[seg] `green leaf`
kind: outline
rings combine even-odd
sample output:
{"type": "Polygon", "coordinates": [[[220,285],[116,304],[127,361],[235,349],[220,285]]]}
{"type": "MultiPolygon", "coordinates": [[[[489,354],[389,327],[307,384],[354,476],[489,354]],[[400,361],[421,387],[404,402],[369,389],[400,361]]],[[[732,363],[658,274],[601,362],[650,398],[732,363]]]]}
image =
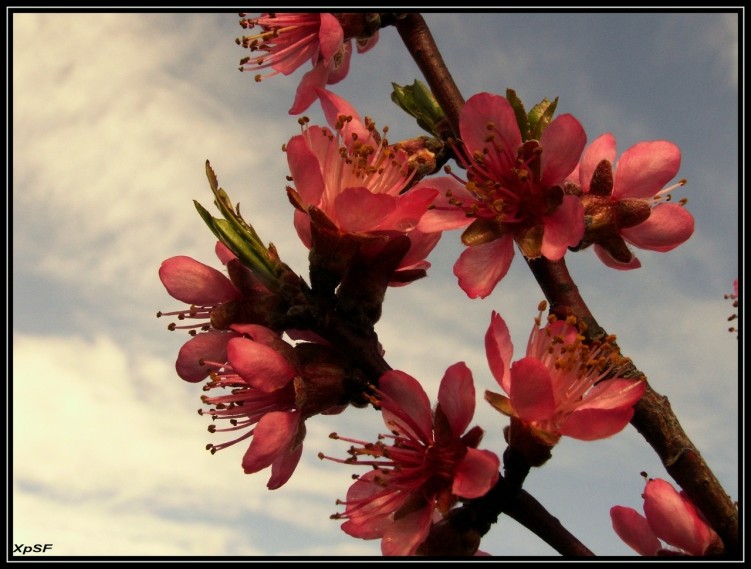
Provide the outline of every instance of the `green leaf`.
{"type": "Polygon", "coordinates": [[[506,89],[506,97],[514,111],[516,118],[522,137],[522,141],[527,141],[530,137],[530,129],[529,120],[526,111],[522,102],[518,97],[514,90],[510,89],[506,89]]]}
{"type": "Polygon", "coordinates": [[[551,121],[558,102],[558,96],[554,101],[550,101],[546,98],[535,106],[529,113],[530,137],[532,139],[539,140],[544,130],[551,121]]]}
{"type": "Polygon", "coordinates": [[[416,79],[412,86],[401,86],[395,83],[392,83],[393,90],[391,96],[392,101],[409,114],[414,117],[421,128],[434,135],[440,138],[440,134],[437,127],[439,123],[445,120],[445,114],[427,86],[416,79]]]}

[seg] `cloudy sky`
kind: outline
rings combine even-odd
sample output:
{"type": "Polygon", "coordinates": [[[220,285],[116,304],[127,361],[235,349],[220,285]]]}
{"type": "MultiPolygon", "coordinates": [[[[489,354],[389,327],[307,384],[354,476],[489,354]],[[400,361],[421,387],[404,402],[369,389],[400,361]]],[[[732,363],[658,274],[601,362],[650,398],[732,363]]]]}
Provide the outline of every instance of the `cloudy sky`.
{"type": "MultiPolygon", "coordinates": [[[[317,452],[345,457],[346,445],[326,438],[331,431],[373,438],[383,427],[375,411],[351,409],[339,416],[310,419],[302,464],[287,485],[272,493],[265,488],[267,473],[245,476],[239,466],[245,447],[235,446],[211,456],[203,446],[221,438],[206,431],[208,420],[197,415],[201,387],[180,381],[173,364],[184,337],[168,331],[156,312],[180,307],[165,292],[156,274],[162,260],[181,253],[214,265],[213,237],[195,212],[192,199],[211,207],[211,195],[203,170],[206,158],[264,240],[274,242],[286,263],[305,276],[307,251],[297,239],[284,189],[288,172],[281,145],[300,131],[295,118],[287,114],[300,73],[259,83],[236,69],[245,52],[233,41],[242,31],[236,13],[12,13],[12,351],[12,543],[53,544],[54,555],[256,556],[380,555],[379,542],[351,539],[329,518],[351,482],[349,467],[317,460],[317,452]]],[[[559,97],[558,111],[578,117],[590,139],[612,131],[621,151],[642,140],[668,139],[681,146],[683,162],[678,176],[689,181],[680,191],[696,219],[696,232],[688,243],[667,254],[641,252],[642,269],[625,273],[608,269],[589,251],[567,255],[568,266],[594,314],[662,395],[666,394],[688,433],[733,499],[739,496],[739,373],[737,336],[727,332],[733,279],[739,274],[738,13],[549,13],[430,13],[425,17],[464,96],[513,88],[529,108],[544,97],[559,97]]],[[[391,365],[419,378],[433,401],[445,368],[464,360],[473,372],[479,397],[475,421],[487,431],[483,446],[502,454],[504,419],[481,400],[484,389],[498,390],[486,364],[482,339],[494,309],[507,320],[520,358],[542,294],[518,255],[506,279],[485,300],[468,300],[450,270],[461,249],[457,233],[446,233],[432,256],[429,278],[389,292],[377,329],[391,365]]],[[[561,441],[549,463],[531,473],[525,487],[598,555],[633,555],[612,531],[608,511],[616,503],[641,509],[642,470],[657,478],[668,475],[641,436],[630,426],[614,438],[593,443],[561,441]]],[[[391,27],[371,52],[354,58],[350,75],[334,89],[382,126],[389,125],[391,141],[423,133],[390,102],[391,83],[409,84],[421,76],[391,27]]],[[[548,545],[504,516],[483,540],[482,549],[494,555],[556,555],[548,545]]],[[[322,114],[313,106],[308,114],[319,123],[322,114]]]]}

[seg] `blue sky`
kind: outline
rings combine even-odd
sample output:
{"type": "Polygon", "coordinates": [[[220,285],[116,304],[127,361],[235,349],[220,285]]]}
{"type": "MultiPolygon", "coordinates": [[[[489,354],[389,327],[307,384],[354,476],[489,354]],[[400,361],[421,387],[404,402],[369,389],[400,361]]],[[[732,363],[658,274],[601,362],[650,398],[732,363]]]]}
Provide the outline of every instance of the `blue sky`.
{"type": "MultiPolygon", "coordinates": [[[[302,463],[288,485],[272,493],[265,488],[267,473],[245,476],[239,464],[245,447],[235,446],[211,456],[203,446],[220,440],[206,432],[208,421],[197,415],[201,387],[182,382],[174,373],[174,358],[185,337],[168,331],[155,312],[177,308],[156,277],[161,260],[181,253],[214,265],[213,237],[197,215],[191,200],[212,204],[202,165],[209,158],[220,180],[264,240],[273,242],[286,262],[305,276],[307,253],[292,228],[292,211],[284,191],[288,170],[281,146],[300,129],[288,112],[301,73],[257,83],[236,69],[245,52],[233,42],[242,33],[236,14],[77,13],[13,13],[11,94],[13,98],[12,276],[13,543],[52,543],[56,555],[379,555],[379,542],[351,539],[329,518],[351,481],[349,468],[316,459],[318,452],[345,457],[346,445],[327,439],[329,431],[372,438],[383,426],[375,411],[351,409],[339,416],[311,419],[302,463]]],[[[558,112],[576,115],[591,141],[606,131],[616,135],[619,152],[642,140],[668,139],[682,148],[681,177],[689,181],[680,191],[697,222],[694,237],[671,253],[638,252],[643,268],[628,273],[607,269],[590,250],[566,256],[568,267],[595,316],[673,407],[689,435],[734,500],[739,495],[739,362],[736,336],[727,332],[733,278],[739,275],[739,178],[738,13],[544,13],[426,13],[426,19],[463,95],[513,88],[529,108],[544,97],[559,97],[558,112]]],[[[445,368],[464,360],[473,372],[478,393],[475,421],[487,431],[483,446],[501,454],[504,419],[481,400],[484,389],[498,390],[485,361],[483,338],[493,309],[505,317],[520,358],[542,294],[518,254],[507,276],[488,299],[470,301],[458,287],[450,268],[461,250],[457,232],[446,233],[430,258],[429,278],[389,292],[377,330],[391,365],[419,378],[433,401],[445,368]]],[[[633,555],[611,530],[608,508],[617,504],[641,508],[642,472],[668,477],[652,450],[631,426],[615,437],[592,443],[564,440],[554,449],[552,461],[531,473],[525,487],[598,555],[633,555]]],[[[391,83],[409,84],[421,76],[391,27],[372,51],[353,58],[350,75],[333,89],[382,127],[388,124],[392,141],[422,133],[390,100],[391,83]]],[[[483,540],[482,549],[494,555],[556,555],[552,548],[504,516],[483,540]]],[[[323,121],[316,106],[308,113],[314,123],[323,121]]]]}

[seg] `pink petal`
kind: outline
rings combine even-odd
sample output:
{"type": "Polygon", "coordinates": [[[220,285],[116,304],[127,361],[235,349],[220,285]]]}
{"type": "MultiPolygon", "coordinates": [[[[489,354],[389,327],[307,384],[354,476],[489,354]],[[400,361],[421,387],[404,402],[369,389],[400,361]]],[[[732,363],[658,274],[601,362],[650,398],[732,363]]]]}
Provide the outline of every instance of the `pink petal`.
{"type": "Polygon", "coordinates": [[[277,489],[284,485],[290,479],[302,455],[303,447],[301,443],[296,449],[291,452],[285,452],[278,455],[271,465],[272,474],[267,484],[268,489],[272,490],[277,489]]]}
{"type": "Polygon", "coordinates": [[[381,538],[386,527],[392,524],[391,516],[405,501],[408,495],[389,488],[373,480],[377,477],[381,478],[385,475],[379,471],[373,470],[364,474],[349,487],[347,494],[347,503],[346,514],[351,518],[342,524],[341,529],[349,535],[363,539],[370,539],[381,538]]]}
{"type": "Polygon", "coordinates": [[[694,230],[694,218],[684,207],[678,204],[660,204],[652,209],[650,216],[646,221],[634,227],[621,230],[621,235],[627,240],[639,248],[665,252],[673,249],[690,238],[694,230]]]}
{"type": "Polygon", "coordinates": [[[473,96],[465,103],[460,112],[460,126],[461,138],[471,153],[477,151],[481,151],[488,143],[486,142],[489,132],[487,128],[489,122],[494,124],[495,143],[502,146],[504,154],[509,160],[509,166],[513,163],[522,140],[515,114],[509,102],[503,97],[489,93],[480,93],[473,96]]]}
{"type": "Polygon", "coordinates": [[[614,506],[610,511],[611,520],[613,528],[619,537],[630,547],[643,556],[655,556],[661,547],[661,543],[649,526],[647,519],[640,514],[635,510],[631,508],[620,506],[614,506]]]}
{"type": "Polygon", "coordinates": [[[288,384],[296,374],[295,368],[282,356],[277,352],[269,347],[245,338],[235,338],[229,342],[227,349],[228,359],[233,368],[249,385],[265,392],[271,392],[281,388],[288,384]]]}
{"type": "Polygon", "coordinates": [[[311,127],[308,131],[309,139],[302,135],[298,135],[290,139],[286,147],[288,165],[295,188],[306,205],[318,205],[324,192],[324,182],[319,161],[315,152],[309,147],[308,139],[313,144],[328,145],[328,139],[321,134],[319,127],[311,127]]]}
{"type": "Polygon", "coordinates": [[[565,254],[569,246],[573,247],[579,244],[584,234],[584,209],[580,199],[575,196],[566,195],[562,203],[553,214],[544,218],[544,229],[541,253],[548,259],[554,261],[560,260],[565,254]]]}
{"type": "Polygon", "coordinates": [[[316,88],[322,88],[326,85],[329,74],[328,68],[324,62],[320,61],[314,68],[306,73],[298,86],[293,104],[288,114],[295,115],[303,112],[317,99],[316,88]]]}
{"type": "Polygon", "coordinates": [[[578,407],[580,409],[615,409],[632,407],[642,396],[646,388],[646,382],[638,380],[614,378],[599,382],[586,393],[578,407]]]}
{"type": "Polygon", "coordinates": [[[606,133],[594,140],[584,153],[579,168],[579,179],[577,180],[585,192],[589,192],[590,185],[592,176],[598,164],[604,159],[614,164],[616,156],[616,141],[614,136],[610,133],[606,133]]]}
{"type": "Polygon", "coordinates": [[[498,480],[500,463],[499,458],[492,452],[485,450],[479,450],[469,447],[466,454],[460,463],[455,473],[452,488],[452,493],[463,498],[475,498],[483,496],[493,487],[498,480]]]}
{"type": "Polygon", "coordinates": [[[552,186],[559,184],[571,173],[578,163],[586,142],[586,134],[578,120],[568,113],[557,117],[546,127],[540,139],[542,150],[541,160],[542,164],[541,181],[543,185],[552,186]]]}
{"type": "Polygon", "coordinates": [[[328,90],[322,88],[316,90],[320,103],[328,124],[332,128],[336,127],[340,115],[352,118],[342,130],[347,141],[352,134],[357,134],[358,139],[365,140],[369,139],[370,133],[362,123],[360,116],[356,109],[348,101],[328,90]]]}
{"type": "Polygon", "coordinates": [[[237,258],[231,250],[227,247],[221,241],[217,241],[215,248],[215,253],[223,265],[227,265],[228,262],[232,260],[237,258]]]}
{"type": "Polygon", "coordinates": [[[396,197],[396,207],[390,216],[383,221],[378,228],[384,230],[393,229],[399,231],[410,231],[417,227],[422,217],[428,210],[431,205],[438,194],[437,190],[427,187],[413,188],[405,194],[398,195],[399,188],[397,184],[389,194],[396,197]]]}
{"type": "Polygon", "coordinates": [[[409,233],[411,244],[410,248],[400,263],[399,268],[419,268],[418,266],[429,254],[436,246],[441,237],[441,233],[425,233],[415,230],[409,233]]]}
{"type": "Polygon", "coordinates": [[[344,33],[341,25],[338,19],[331,13],[320,13],[320,20],[319,40],[320,48],[320,53],[326,63],[328,63],[329,59],[337,52],[343,43],[344,33]]]}
{"type": "Polygon", "coordinates": [[[602,409],[593,408],[574,411],[559,427],[561,434],[576,439],[589,441],[603,439],[619,433],[630,421],[634,413],[633,408],[602,409]]]}
{"type": "Polygon", "coordinates": [[[679,149],[673,142],[661,141],[640,142],[625,151],[619,159],[616,167],[614,185],[612,195],[613,199],[636,198],[650,198],[656,195],[678,172],[681,161],[681,154],[679,149]]]}
{"type": "Polygon", "coordinates": [[[595,253],[600,260],[608,267],[620,270],[630,270],[640,268],[642,264],[634,255],[629,263],[622,263],[613,258],[608,252],[607,250],[595,243],[594,248],[595,253]]]}
{"type": "Polygon", "coordinates": [[[438,402],[449,423],[452,432],[457,438],[462,435],[472,419],[475,407],[475,389],[471,372],[464,362],[458,362],[447,369],[441,382],[438,394],[438,402]]]}
{"type": "Polygon", "coordinates": [[[706,525],[699,516],[694,506],[680,495],[667,480],[653,479],[647,483],[644,493],[644,512],[651,528],[657,536],[672,545],[697,556],[701,556],[710,542],[706,525]]]}
{"type": "Polygon", "coordinates": [[[375,228],[396,209],[396,198],[385,194],[373,194],[366,187],[345,188],[335,199],[334,206],[337,224],[342,231],[349,232],[366,232],[375,228]]]}
{"type": "Polygon", "coordinates": [[[384,401],[382,407],[382,413],[385,424],[389,430],[397,429],[423,441],[432,441],[432,415],[430,402],[419,382],[406,373],[396,370],[391,370],[382,375],[379,382],[379,389],[388,397],[388,401],[384,401]]]}
{"type": "Polygon", "coordinates": [[[328,72],[329,72],[326,83],[330,85],[338,83],[346,77],[349,71],[352,51],[351,41],[344,43],[340,54],[340,58],[335,58],[328,62],[328,72]]]}
{"type": "Polygon", "coordinates": [[[512,365],[510,371],[510,387],[509,394],[513,407],[521,419],[530,422],[549,419],[555,410],[555,403],[551,376],[546,366],[538,358],[526,357],[519,360],[512,365]]]}
{"type": "Polygon", "coordinates": [[[170,295],[174,298],[183,302],[200,306],[212,306],[240,298],[240,293],[226,276],[219,271],[187,256],[176,256],[163,261],[159,270],[159,277],[170,295]]]}
{"type": "Polygon", "coordinates": [[[491,317],[491,322],[485,336],[485,349],[487,358],[491,372],[496,380],[506,393],[510,393],[510,376],[509,371],[513,354],[513,347],[508,327],[505,322],[499,314],[493,311],[491,317]]]}
{"type": "Polygon", "coordinates": [[[421,543],[427,538],[431,525],[433,506],[431,503],[396,520],[385,528],[380,550],[384,556],[410,556],[414,554],[421,543]]]}
{"type": "Polygon", "coordinates": [[[242,466],[246,474],[255,473],[271,465],[281,453],[287,452],[296,434],[300,417],[298,413],[286,412],[271,412],[265,414],[256,425],[251,443],[243,458],[242,466]]]}
{"type": "Polygon", "coordinates": [[[460,286],[470,298],[484,298],[491,294],[497,284],[507,273],[514,256],[514,243],[512,235],[507,235],[487,243],[468,247],[460,256],[454,266],[454,274],[458,277],[460,286]]]}
{"type": "Polygon", "coordinates": [[[227,345],[230,339],[237,337],[237,333],[231,332],[210,331],[198,334],[186,342],[180,349],[176,363],[176,370],[179,376],[186,381],[196,383],[206,378],[214,367],[210,367],[199,364],[202,360],[224,364],[227,360],[227,345]]]}
{"type": "Polygon", "coordinates": [[[310,218],[308,214],[295,209],[293,217],[293,224],[298,235],[303,244],[309,249],[312,247],[312,236],[310,224],[310,218]]]}
{"type": "Polygon", "coordinates": [[[451,177],[438,177],[419,182],[412,191],[426,187],[438,190],[439,194],[434,198],[433,205],[421,218],[418,228],[422,231],[428,232],[441,231],[459,228],[470,224],[475,218],[467,216],[464,208],[458,207],[449,201],[457,199],[469,207],[478,201],[458,180],[451,177]]]}

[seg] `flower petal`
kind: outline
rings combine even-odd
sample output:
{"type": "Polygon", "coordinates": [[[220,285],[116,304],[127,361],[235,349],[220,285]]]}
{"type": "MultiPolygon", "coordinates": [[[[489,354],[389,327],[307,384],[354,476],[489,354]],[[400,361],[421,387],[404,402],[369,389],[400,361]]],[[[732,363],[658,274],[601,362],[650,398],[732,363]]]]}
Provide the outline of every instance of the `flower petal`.
{"type": "Polygon", "coordinates": [[[616,155],[616,138],[610,133],[605,133],[596,139],[592,143],[584,152],[579,168],[579,177],[578,182],[585,192],[589,192],[591,180],[597,166],[604,159],[614,164],[616,155]]]}
{"type": "Polygon", "coordinates": [[[431,525],[433,505],[429,503],[423,507],[409,513],[395,520],[385,528],[380,550],[384,556],[410,556],[414,554],[421,543],[427,538],[431,525]]]}
{"type": "Polygon", "coordinates": [[[359,140],[368,140],[370,133],[364,125],[363,125],[359,114],[353,105],[345,99],[326,89],[317,89],[317,93],[327,122],[331,128],[336,128],[340,115],[352,118],[342,127],[342,132],[346,141],[350,140],[352,134],[356,134],[359,140]]]}
{"type": "Polygon", "coordinates": [[[624,152],[619,159],[616,167],[614,185],[612,195],[613,199],[636,198],[649,198],[655,196],[678,172],[681,161],[680,149],[673,143],[662,140],[642,142],[636,144],[624,152]]]}
{"type": "Polygon", "coordinates": [[[441,382],[438,394],[438,402],[442,411],[448,420],[452,432],[455,437],[461,436],[471,421],[475,408],[475,389],[471,372],[464,362],[458,362],[447,369],[441,382]]]}
{"type": "Polygon", "coordinates": [[[495,484],[498,480],[500,463],[499,458],[492,452],[485,450],[479,450],[469,447],[466,454],[458,466],[454,476],[452,487],[452,493],[463,498],[475,498],[485,495],[495,484]]]}
{"type": "Polygon", "coordinates": [[[617,378],[613,378],[598,383],[587,392],[578,407],[580,409],[610,409],[625,408],[633,406],[642,396],[646,389],[646,382],[639,380],[617,378]]]}
{"type": "Polygon", "coordinates": [[[684,207],[678,204],[660,204],[653,208],[649,218],[642,223],[634,227],[621,230],[621,235],[627,240],[639,248],[663,252],[670,251],[690,238],[694,230],[694,218],[684,207]]]}
{"type": "Polygon", "coordinates": [[[183,302],[200,306],[212,306],[232,300],[240,298],[240,293],[223,273],[196,260],[186,256],[175,256],[162,262],[159,271],[159,276],[168,293],[174,298],[183,302]]]}
{"type": "Polygon", "coordinates": [[[606,249],[596,244],[594,246],[594,251],[598,258],[608,267],[620,270],[630,270],[640,268],[642,264],[634,255],[629,263],[623,263],[618,261],[611,256],[606,249]]]}
{"type": "Polygon", "coordinates": [[[475,218],[467,216],[464,208],[455,206],[456,199],[468,207],[478,200],[462,184],[452,177],[437,177],[418,183],[412,191],[425,187],[435,189],[439,191],[433,202],[433,207],[422,216],[418,228],[422,231],[427,232],[442,231],[464,227],[470,224],[475,218]]]}
{"type": "Polygon", "coordinates": [[[526,357],[519,360],[512,365],[510,371],[510,388],[509,393],[512,404],[521,419],[529,422],[546,420],[551,417],[555,409],[555,402],[551,376],[545,364],[537,358],[531,357],[526,357]]]}
{"type": "Polygon", "coordinates": [[[695,507],[685,498],[678,493],[669,482],[661,479],[652,479],[647,483],[644,493],[644,512],[651,528],[657,536],[672,545],[697,556],[701,556],[710,544],[710,533],[705,523],[700,517],[695,507]]]}
{"type": "Polygon", "coordinates": [[[382,403],[382,413],[384,421],[389,430],[396,430],[407,433],[423,441],[432,441],[432,430],[433,422],[430,402],[420,383],[408,374],[397,370],[391,370],[382,375],[379,382],[379,388],[386,396],[382,403]]]}
{"type": "Polygon", "coordinates": [[[562,435],[586,441],[597,440],[609,437],[618,433],[628,424],[634,414],[633,407],[627,408],[603,409],[592,408],[588,409],[577,409],[560,425],[559,429],[562,435]]]}
{"type": "Polygon", "coordinates": [[[389,195],[372,193],[365,187],[345,188],[335,199],[334,206],[337,224],[340,229],[345,232],[366,232],[375,228],[396,209],[396,198],[389,195]]]}
{"type": "Polygon", "coordinates": [[[460,129],[461,137],[471,154],[477,151],[481,152],[486,145],[489,132],[488,125],[492,123],[495,136],[494,142],[503,148],[502,153],[508,160],[508,167],[513,165],[518,149],[522,142],[521,135],[513,108],[505,98],[491,93],[480,93],[473,96],[465,103],[460,112],[460,129]]]}
{"type": "Polygon", "coordinates": [[[275,458],[271,465],[272,474],[267,484],[268,489],[272,490],[277,489],[284,485],[291,477],[301,457],[303,449],[303,445],[299,444],[296,449],[290,452],[282,452],[275,458]]]}
{"type": "Polygon", "coordinates": [[[491,315],[491,322],[485,336],[485,347],[486,355],[491,372],[496,380],[506,393],[510,393],[510,376],[509,371],[513,354],[513,346],[508,327],[502,317],[497,313],[494,310],[491,315]]]}
{"type": "Polygon", "coordinates": [[[573,247],[579,244],[584,234],[585,227],[584,218],[584,209],[580,199],[575,196],[566,195],[562,203],[553,214],[544,218],[544,229],[541,252],[547,259],[554,261],[560,260],[565,254],[568,247],[573,247]]]}
{"type": "Polygon", "coordinates": [[[338,57],[333,58],[328,64],[328,69],[329,73],[326,82],[329,85],[338,83],[346,77],[349,71],[352,52],[352,48],[351,41],[347,41],[343,45],[338,57]]]}
{"type": "Polygon", "coordinates": [[[249,447],[244,456],[242,466],[246,474],[255,473],[271,465],[281,453],[287,452],[297,432],[300,415],[297,413],[276,411],[265,414],[258,422],[254,430],[253,437],[249,447]]]}
{"type": "Polygon", "coordinates": [[[271,348],[260,343],[244,338],[233,338],[228,344],[227,349],[228,359],[233,368],[249,385],[265,392],[271,392],[281,388],[288,384],[296,374],[295,368],[281,355],[271,348]]]}
{"type": "Polygon", "coordinates": [[[392,523],[391,514],[400,508],[409,495],[390,489],[387,485],[377,482],[375,477],[388,479],[388,475],[376,470],[371,470],[358,478],[348,489],[346,501],[347,505],[345,515],[350,518],[342,524],[341,529],[349,535],[363,539],[374,539],[383,537],[385,528],[392,523]]]}
{"type": "Polygon", "coordinates": [[[320,54],[327,64],[329,59],[336,54],[343,42],[344,38],[344,34],[343,29],[338,19],[331,13],[320,13],[320,26],[318,39],[320,47],[320,54]]]}
{"type": "Polygon", "coordinates": [[[610,511],[611,520],[613,528],[617,535],[630,547],[643,556],[655,556],[661,547],[661,543],[649,526],[647,519],[635,510],[631,508],[620,506],[613,506],[610,511]]]}
{"type": "Polygon", "coordinates": [[[491,294],[497,284],[507,273],[514,256],[513,239],[512,235],[506,235],[489,242],[468,247],[460,256],[454,266],[454,274],[458,277],[460,286],[470,298],[484,298],[491,294]]]}
{"type": "Polygon", "coordinates": [[[321,60],[314,68],[306,73],[298,86],[293,104],[289,111],[289,115],[295,115],[304,112],[317,98],[316,88],[323,88],[326,84],[329,76],[329,72],[325,63],[321,60]]]}
{"type": "Polygon", "coordinates": [[[540,139],[540,144],[542,148],[541,163],[541,183],[546,186],[553,186],[562,182],[574,169],[578,163],[586,143],[586,133],[578,120],[569,114],[563,114],[554,119],[545,129],[540,139]]]}
{"type": "Polygon", "coordinates": [[[213,368],[200,364],[202,360],[223,363],[227,361],[227,345],[229,340],[239,335],[233,332],[207,331],[209,332],[198,334],[186,342],[179,351],[176,363],[176,371],[183,380],[194,383],[204,380],[213,368]]]}
{"type": "Polygon", "coordinates": [[[324,182],[319,161],[316,154],[309,144],[322,146],[330,144],[327,138],[323,135],[319,127],[311,127],[308,131],[308,138],[302,135],[293,136],[287,144],[286,148],[288,164],[293,182],[305,205],[318,205],[324,192],[324,182]]]}

